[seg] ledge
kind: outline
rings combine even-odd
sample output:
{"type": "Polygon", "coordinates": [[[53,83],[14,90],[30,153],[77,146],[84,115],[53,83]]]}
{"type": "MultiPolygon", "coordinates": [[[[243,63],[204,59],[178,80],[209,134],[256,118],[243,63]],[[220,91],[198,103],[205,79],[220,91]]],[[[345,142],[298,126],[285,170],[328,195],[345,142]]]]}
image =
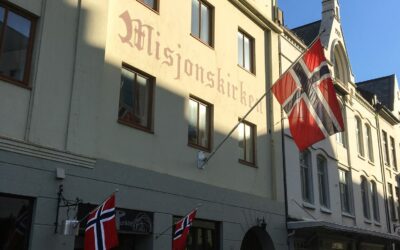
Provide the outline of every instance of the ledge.
{"type": "Polygon", "coordinates": [[[321,206],[320,211],[327,214],[332,214],[332,212],[329,208],[323,207],[322,208],[321,206]]]}
{"type": "Polygon", "coordinates": [[[304,202],[302,204],[304,208],[315,210],[316,209],[315,205],[307,202],[302,201],[304,202]]]}
{"type": "Polygon", "coordinates": [[[0,150],[36,157],[43,159],[64,163],[76,166],[90,168],[94,168],[95,162],[96,164],[96,159],[76,154],[55,149],[34,144],[19,140],[9,138],[0,136],[0,150]]]}

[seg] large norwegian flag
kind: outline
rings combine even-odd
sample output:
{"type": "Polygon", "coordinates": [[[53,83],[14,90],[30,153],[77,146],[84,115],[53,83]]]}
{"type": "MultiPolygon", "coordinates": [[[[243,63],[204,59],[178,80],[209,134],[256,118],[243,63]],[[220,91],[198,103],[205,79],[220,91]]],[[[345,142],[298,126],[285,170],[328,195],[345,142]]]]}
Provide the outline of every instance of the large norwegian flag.
{"type": "Polygon", "coordinates": [[[330,73],[326,60],[320,39],[318,39],[305,53],[298,61],[291,66],[288,70],[272,87],[272,91],[288,116],[291,134],[300,151],[302,151],[313,144],[331,135],[344,130],[343,120],[330,73]]]}
{"type": "Polygon", "coordinates": [[[176,223],[175,226],[175,230],[173,240],[173,244],[172,249],[175,250],[184,250],[186,247],[186,242],[189,231],[193,221],[196,215],[197,210],[193,210],[187,215],[176,223]]]}
{"type": "Polygon", "coordinates": [[[115,195],[113,194],[102,204],[94,210],[89,214],[85,231],[84,250],[107,250],[112,248],[118,246],[118,236],[116,228],[115,215],[115,195]]]}

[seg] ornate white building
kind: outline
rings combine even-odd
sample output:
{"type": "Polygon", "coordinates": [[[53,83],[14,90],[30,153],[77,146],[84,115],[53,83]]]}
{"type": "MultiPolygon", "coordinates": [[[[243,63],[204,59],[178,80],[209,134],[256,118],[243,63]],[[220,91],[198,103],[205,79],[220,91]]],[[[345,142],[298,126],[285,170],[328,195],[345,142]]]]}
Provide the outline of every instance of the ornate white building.
{"type": "MultiPolygon", "coordinates": [[[[322,20],[286,31],[280,38],[281,55],[280,60],[283,72],[294,61],[320,33],[325,53],[332,72],[345,123],[345,131],[318,143],[300,154],[290,136],[287,120],[283,118],[285,131],[284,146],[288,216],[288,230],[291,249],[389,249],[400,240],[398,227],[399,219],[399,192],[398,175],[400,143],[399,131],[400,113],[400,92],[395,75],[358,83],[355,78],[347,54],[345,39],[341,25],[339,4],[337,0],[323,0],[322,20]]],[[[304,136],[308,136],[306,130],[304,136]]]]}

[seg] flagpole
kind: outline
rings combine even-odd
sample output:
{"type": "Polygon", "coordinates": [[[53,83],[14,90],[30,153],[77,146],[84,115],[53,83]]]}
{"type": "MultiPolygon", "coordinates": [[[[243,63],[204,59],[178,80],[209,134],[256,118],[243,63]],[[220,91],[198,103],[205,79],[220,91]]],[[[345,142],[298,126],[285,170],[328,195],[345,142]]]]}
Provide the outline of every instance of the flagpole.
{"type": "MultiPolygon", "coordinates": [[[[155,236],[155,239],[157,239],[166,232],[173,227],[176,223],[173,223],[172,226],[168,226],[166,229],[159,233],[155,236]]],[[[203,206],[202,202],[201,204],[200,202],[198,205],[197,203],[197,206],[184,216],[181,218],[185,218],[188,215],[194,210],[196,210],[196,212],[199,208],[203,206]]]]}
{"type": "MultiPolygon", "coordinates": [[[[236,129],[247,117],[262,100],[266,95],[270,93],[272,89],[273,84],[259,99],[250,109],[243,117],[241,117],[237,123],[230,131],[225,137],[216,147],[209,155],[209,156],[205,158],[202,164],[199,168],[203,168],[215,154],[219,149],[232,134],[236,129]]],[[[320,37],[322,33],[326,32],[325,28],[324,30],[320,32],[317,36],[311,43],[306,50],[301,53],[298,57],[292,64],[293,65],[297,63],[304,55],[308,50],[308,48],[311,48],[320,37]]],[[[290,67],[283,72],[275,82],[277,82],[282,79],[283,76],[289,71],[291,67],[290,67]]]]}
{"type": "Polygon", "coordinates": [[[107,199],[118,192],[119,192],[119,189],[114,189],[116,190],[112,193],[97,206],[88,213],[81,219],[80,219],[76,225],[73,226],[75,227],[85,220],[92,212],[96,210],[106,201],[107,201],[107,199]]]}

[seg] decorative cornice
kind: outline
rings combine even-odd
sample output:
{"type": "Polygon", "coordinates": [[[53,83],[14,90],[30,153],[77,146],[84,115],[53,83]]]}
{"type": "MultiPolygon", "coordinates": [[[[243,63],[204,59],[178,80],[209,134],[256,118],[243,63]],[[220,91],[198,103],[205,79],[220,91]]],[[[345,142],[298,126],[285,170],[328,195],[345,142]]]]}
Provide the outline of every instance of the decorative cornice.
{"type": "Polygon", "coordinates": [[[5,137],[0,136],[0,150],[16,153],[24,155],[31,156],[43,159],[59,162],[81,167],[93,168],[96,162],[96,159],[76,154],[55,149],[43,146],[30,143],[23,141],[5,137]]]}

